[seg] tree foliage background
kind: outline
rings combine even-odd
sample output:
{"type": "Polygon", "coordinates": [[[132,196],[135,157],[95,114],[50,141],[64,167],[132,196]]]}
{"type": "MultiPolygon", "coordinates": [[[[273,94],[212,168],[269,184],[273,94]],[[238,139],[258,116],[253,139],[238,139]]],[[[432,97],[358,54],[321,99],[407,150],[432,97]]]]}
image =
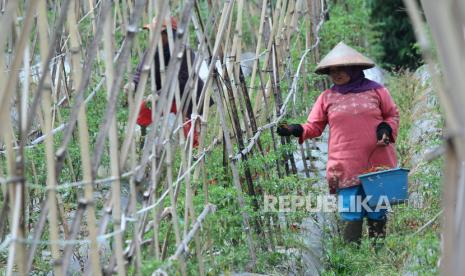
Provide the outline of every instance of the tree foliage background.
{"type": "Polygon", "coordinates": [[[423,63],[418,47],[416,47],[416,41],[413,29],[410,23],[408,15],[402,0],[369,0],[368,2],[371,8],[371,22],[375,30],[382,34],[379,39],[384,52],[381,58],[382,65],[386,68],[400,69],[401,68],[415,69],[423,63]]]}

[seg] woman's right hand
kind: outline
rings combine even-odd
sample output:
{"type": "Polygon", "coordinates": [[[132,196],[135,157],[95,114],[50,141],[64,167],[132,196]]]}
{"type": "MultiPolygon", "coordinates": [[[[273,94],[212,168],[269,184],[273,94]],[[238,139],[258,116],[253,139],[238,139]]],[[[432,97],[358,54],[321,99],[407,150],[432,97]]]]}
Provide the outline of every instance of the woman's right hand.
{"type": "Polygon", "coordinates": [[[391,141],[390,137],[392,136],[392,128],[385,122],[381,122],[377,127],[376,133],[377,139],[377,145],[380,146],[388,146],[391,141]]]}
{"type": "Polygon", "coordinates": [[[381,139],[378,139],[377,144],[379,146],[385,146],[389,145],[390,141],[390,140],[387,134],[385,133],[383,133],[381,139]]]}
{"type": "Polygon", "coordinates": [[[303,127],[299,124],[292,124],[290,125],[284,124],[278,126],[277,131],[278,135],[283,136],[290,136],[292,135],[296,137],[300,137],[303,133],[303,127]]]}

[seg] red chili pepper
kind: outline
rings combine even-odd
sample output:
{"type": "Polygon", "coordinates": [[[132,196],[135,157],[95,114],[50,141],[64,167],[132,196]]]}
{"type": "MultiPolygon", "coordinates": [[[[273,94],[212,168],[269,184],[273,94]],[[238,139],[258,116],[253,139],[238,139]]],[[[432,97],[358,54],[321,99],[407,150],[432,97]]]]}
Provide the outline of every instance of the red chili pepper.
{"type": "Polygon", "coordinates": [[[390,169],[390,167],[384,166],[374,166],[372,167],[367,169],[362,172],[362,174],[364,174],[376,172],[390,169]]]}

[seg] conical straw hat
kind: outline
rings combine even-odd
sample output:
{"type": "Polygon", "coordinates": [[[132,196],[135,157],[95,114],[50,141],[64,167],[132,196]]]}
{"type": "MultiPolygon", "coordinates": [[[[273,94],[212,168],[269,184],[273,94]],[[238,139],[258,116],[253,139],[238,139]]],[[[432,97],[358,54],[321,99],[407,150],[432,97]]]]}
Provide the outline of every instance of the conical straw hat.
{"type": "Polygon", "coordinates": [[[315,72],[318,74],[329,74],[329,67],[336,66],[357,66],[363,69],[366,69],[374,67],[374,62],[370,59],[366,57],[354,49],[342,42],[339,42],[320,62],[317,66],[315,72]]]}

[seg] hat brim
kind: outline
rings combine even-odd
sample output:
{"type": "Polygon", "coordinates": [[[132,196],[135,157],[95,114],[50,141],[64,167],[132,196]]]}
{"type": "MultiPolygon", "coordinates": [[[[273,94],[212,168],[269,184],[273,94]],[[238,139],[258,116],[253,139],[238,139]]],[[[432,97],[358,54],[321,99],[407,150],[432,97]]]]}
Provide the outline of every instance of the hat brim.
{"type": "MultiPolygon", "coordinates": [[[[144,30],[150,30],[152,28],[151,24],[145,24],[143,27],[144,30]]],[[[166,26],[162,26],[161,30],[160,31],[160,32],[165,31],[166,31],[167,27],[166,26]]],[[[176,28],[171,28],[174,30],[176,30],[176,28]]]]}
{"type": "Polygon", "coordinates": [[[332,67],[354,67],[364,70],[372,68],[376,65],[372,64],[362,64],[346,63],[348,64],[344,64],[330,65],[326,66],[315,69],[315,73],[318,74],[322,75],[325,74],[329,74],[329,69],[332,67]]]}

